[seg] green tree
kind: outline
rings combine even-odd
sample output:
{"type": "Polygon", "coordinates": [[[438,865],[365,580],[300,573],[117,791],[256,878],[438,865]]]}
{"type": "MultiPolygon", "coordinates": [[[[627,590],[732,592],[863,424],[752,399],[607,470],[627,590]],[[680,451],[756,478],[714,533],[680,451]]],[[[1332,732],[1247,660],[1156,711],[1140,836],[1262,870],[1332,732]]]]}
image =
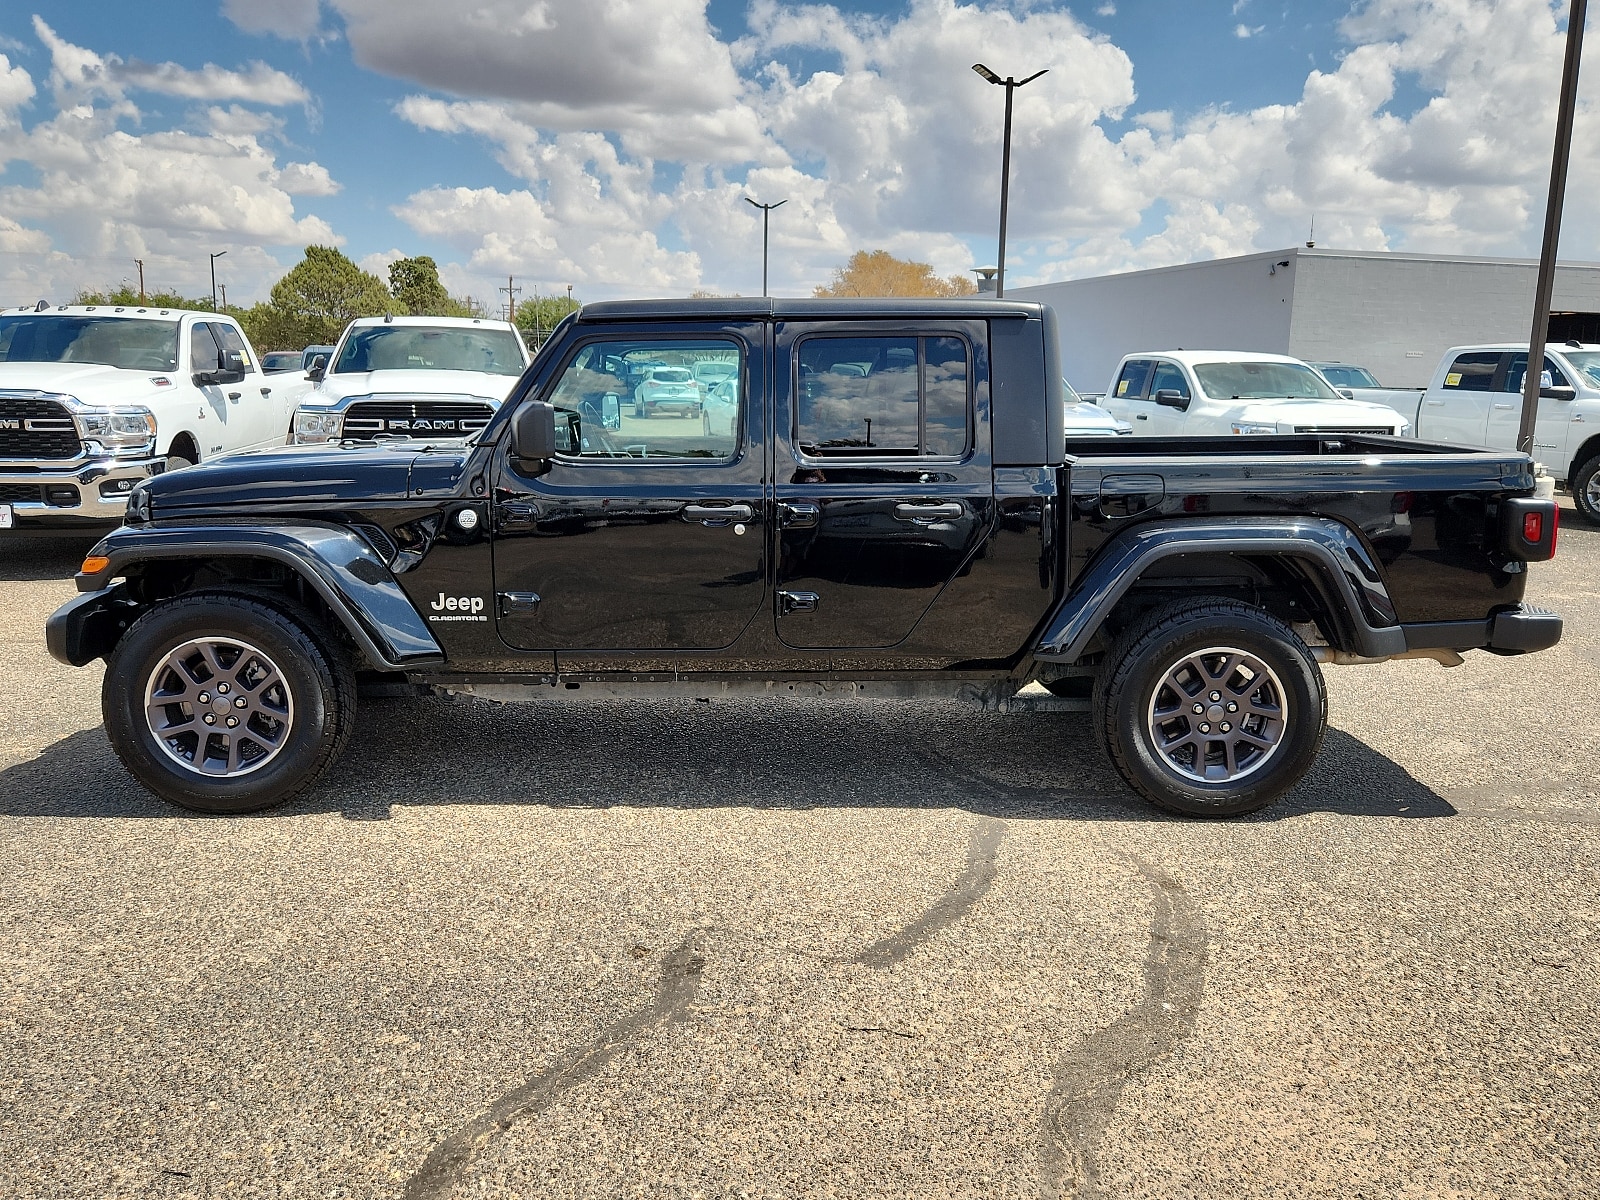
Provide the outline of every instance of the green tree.
{"type": "Polygon", "coordinates": [[[389,290],[392,297],[412,315],[465,317],[474,315],[468,304],[449,295],[440,280],[436,261],[428,255],[398,259],[389,266],[389,290]]]}
{"type": "Polygon", "coordinates": [[[945,297],[975,294],[976,282],[959,274],[944,278],[936,276],[930,264],[900,259],[883,250],[855,252],[844,267],[835,269],[831,283],[813,290],[816,297],[850,297],[916,296],[945,297]]]}
{"type": "Polygon", "coordinates": [[[135,289],[125,283],[114,289],[98,291],[80,290],[71,302],[75,304],[90,305],[135,306],[203,311],[209,311],[211,307],[210,297],[187,298],[173,291],[147,292],[142,301],[135,289]]]}
{"type": "Polygon", "coordinates": [[[378,277],[362,269],[334,247],[307,246],[303,260],[283,276],[271,289],[270,305],[279,311],[274,320],[297,319],[294,345],[335,342],[347,323],[357,317],[405,312],[378,277]]]}
{"type": "Polygon", "coordinates": [[[518,307],[515,317],[515,323],[530,346],[541,343],[559,321],[569,313],[577,310],[580,306],[579,302],[564,296],[544,296],[523,303],[518,307]]]}
{"type": "Polygon", "coordinates": [[[274,350],[298,350],[313,342],[305,336],[306,323],[300,315],[266,302],[260,302],[247,309],[230,306],[229,311],[241,324],[250,343],[259,352],[274,350]]]}

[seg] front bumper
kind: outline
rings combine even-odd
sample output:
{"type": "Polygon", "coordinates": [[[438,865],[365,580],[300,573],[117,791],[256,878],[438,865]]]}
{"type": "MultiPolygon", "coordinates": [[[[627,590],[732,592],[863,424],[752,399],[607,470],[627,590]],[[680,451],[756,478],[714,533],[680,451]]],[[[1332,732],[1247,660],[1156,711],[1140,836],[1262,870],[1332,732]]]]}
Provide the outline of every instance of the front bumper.
{"type": "Polygon", "coordinates": [[[126,459],[99,457],[68,464],[40,467],[15,461],[0,462],[0,504],[8,504],[13,512],[14,528],[0,531],[0,537],[8,533],[101,527],[120,522],[124,517],[128,495],[139,482],[161,473],[167,464],[163,456],[126,459]]]}

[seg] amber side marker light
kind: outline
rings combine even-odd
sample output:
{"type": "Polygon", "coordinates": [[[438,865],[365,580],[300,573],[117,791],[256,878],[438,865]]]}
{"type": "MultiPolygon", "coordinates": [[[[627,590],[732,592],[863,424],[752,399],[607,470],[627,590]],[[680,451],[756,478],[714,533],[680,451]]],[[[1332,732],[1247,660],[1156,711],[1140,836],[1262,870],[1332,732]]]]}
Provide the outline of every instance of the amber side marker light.
{"type": "Polygon", "coordinates": [[[82,574],[97,574],[108,568],[110,564],[109,558],[105,556],[89,556],[84,559],[81,569],[82,574]]]}

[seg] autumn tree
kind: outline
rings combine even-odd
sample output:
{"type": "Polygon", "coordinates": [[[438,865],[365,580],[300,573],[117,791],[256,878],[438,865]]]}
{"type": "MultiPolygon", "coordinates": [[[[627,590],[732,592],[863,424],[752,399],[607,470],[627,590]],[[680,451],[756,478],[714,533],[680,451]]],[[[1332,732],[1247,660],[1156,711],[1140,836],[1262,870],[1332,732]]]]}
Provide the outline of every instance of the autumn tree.
{"type": "Polygon", "coordinates": [[[831,282],[814,290],[815,297],[948,297],[975,294],[975,282],[959,274],[945,278],[935,275],[930,264],[900,259],[883,250],[855,252],[843,267],[834,270],[831,282]]]}

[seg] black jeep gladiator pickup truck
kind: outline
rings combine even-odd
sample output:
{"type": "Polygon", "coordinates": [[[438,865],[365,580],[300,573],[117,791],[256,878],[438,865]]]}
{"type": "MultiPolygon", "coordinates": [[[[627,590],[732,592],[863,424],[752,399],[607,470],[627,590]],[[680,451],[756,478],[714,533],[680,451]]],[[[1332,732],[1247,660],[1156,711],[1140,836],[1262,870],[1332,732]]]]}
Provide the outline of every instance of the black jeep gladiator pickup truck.
{"type": "Polygon", "coordinates": [[[954,697],[1002,708],[1026,684],[1093,697],[1095,727],[1127,783],[1162,808],[1198,816],[1249,813],[1293,787],[1318,752],[1327,717],[1320,663],[1539,651],[1560,639],[1560,617],[1523,604],[1527,564],[1554,554],[1557,508],[1535,497],[1528,457],[1324,429],[1295,436],[1067,441],[1053,311],[1018,301],[725,300],[592,303],[562,324],[485,429],[469,441],[348,442],[235,455],[140,484],[121,526],[93,548],[76,580],[82,594],[48,620],[50,652],[74,666],[104,656],[103,719],[121,761],[152,791],[190,809],[235,813],[273,805],[311,786],[350,738],[358,675],[504,701],[794,691],[902,699],[954,697]],[[666,411],[636,396],[663,367],[689,398],[666,411]]]}

